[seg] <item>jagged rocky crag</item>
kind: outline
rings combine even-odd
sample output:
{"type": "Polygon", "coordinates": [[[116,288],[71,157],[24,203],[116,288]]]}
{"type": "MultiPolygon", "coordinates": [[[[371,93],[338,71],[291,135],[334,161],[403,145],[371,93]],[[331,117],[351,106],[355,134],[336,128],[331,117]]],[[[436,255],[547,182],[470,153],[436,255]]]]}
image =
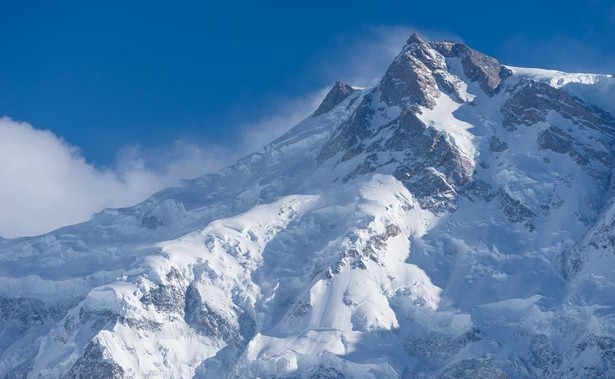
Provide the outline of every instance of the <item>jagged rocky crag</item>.
{"type": "Polygon", "coordinates": [[[389,378],[566,378],[615,376],[615,228],[615,203],[611,180],[615,162],[615,104],[595,95],[615,86],[611,76],[567,73],[509,67],[459,42],[427,42],[413,34],[377,85],[364,89],[337,82],[314,114],[272,143],[226,169],[165,190],[132,208],[101,211],[90,221],[38,237],[0,241],[0,378],[154,378],[158,377],[389,378]]]}

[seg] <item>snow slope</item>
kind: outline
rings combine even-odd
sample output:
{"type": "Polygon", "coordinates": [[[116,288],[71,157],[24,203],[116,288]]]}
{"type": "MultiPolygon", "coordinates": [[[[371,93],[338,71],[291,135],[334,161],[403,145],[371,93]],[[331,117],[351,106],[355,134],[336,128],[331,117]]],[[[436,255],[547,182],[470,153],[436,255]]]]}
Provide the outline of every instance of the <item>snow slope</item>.
{"type": "Polygon", "coordinates": [[[143,378],[306,377],[416,378],[425,377],[562,378],[615,376],[614,272],[615,268],[615,209],[611,179],[614,167],[615,120],[611,77],[508,67],[464,45],[448,41],[428,43],[414,34],[376,86],[361,89],[337,82],[316,112],[273,143],[222,171],[164,190],[132,208],[104,210],[89,221],[38,237],[0,241],[0,378],[143,378]]]}

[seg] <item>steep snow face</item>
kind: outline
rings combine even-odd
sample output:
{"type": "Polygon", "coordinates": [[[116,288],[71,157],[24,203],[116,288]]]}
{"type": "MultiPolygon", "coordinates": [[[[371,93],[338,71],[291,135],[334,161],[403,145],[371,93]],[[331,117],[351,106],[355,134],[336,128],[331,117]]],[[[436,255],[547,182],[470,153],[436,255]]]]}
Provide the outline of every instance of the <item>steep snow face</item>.
{"type": "Polygon", "coordinates": [[[458,42],[427,42],[414,34],[375,87],[361,89],[337,82],[315,113],[271,144],[222,171],[165,190],[133,208],[104,210],[87,223],[64,228],[40,237],[0,241],[0,377],[54,378],[237,377],[615,377],[614,271],[615,259],[615,210],[611,180],[615,164],[613,145],[615,136],[614,97],[602,96],[613,88],[612,77],[508,67],[458,42]]]}

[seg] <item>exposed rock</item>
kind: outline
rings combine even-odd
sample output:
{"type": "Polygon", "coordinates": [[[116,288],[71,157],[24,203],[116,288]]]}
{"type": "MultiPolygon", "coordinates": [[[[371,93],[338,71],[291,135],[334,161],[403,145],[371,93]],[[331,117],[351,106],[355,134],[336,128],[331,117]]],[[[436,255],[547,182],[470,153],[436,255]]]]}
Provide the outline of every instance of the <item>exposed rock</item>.
{"type": "Polygon", "coordinates": [[[402,338],[404,348],[412,355],[419,357],[425,366],[429,366],[442,365],[450,358],[458,353],[463,348],[469,344],[480,341],[481,339],[478,329],[473,329],[457,337],[451,337],[436,333],[431,333],[426,336],[415,338],[402,338]]]}
{"type": "Polygon", "coordinates": [[[340,132],[324,145],[317,157],[317,162],[322,163],[340,153],[343,153],[342,162],[366,150],[361,141],[369,138],[373,132],[369,129],[371,119],[376,112],[372,109],[373,94],[366,94],[357,109],[351,117],[340,125],[340,132]]]}
{"type": "Polygon", "coordinates": [[[589,253],[596,255],[615,255],[615,218],[611,217],[602,220],[592,228],[583,240],[558,255],[558,262],[559,268],[565,278],[569,279],[575,276],[581,269],[586,261],[590,258],[589,253]]]}
{"type": "Polygon", "coordinates": [[[160,284],[143,295],[140,300],[144,305],[153,305],[158,311],[166,313],[179,313],[182,317],[183,306],[185,299],[185,290],[182,284],[182,276],[175,268],[171,268],[171,270],[166,274],[167,284],[160,284]]]}
{"type": "Polygon", "coordinates": [[[490,140],[489,149],[490,152],[502,152],[508,149],[508,145],[495,136],[492,136],[490,140]]]}
{"type": "Polygon", "coordinates": [[[143,227],[149,229],[155,229],[159,227],[164,225],[155,215],[147,214],[142,218],[141,223],[141,227],[143,227]]]}
{"type": "Polygon", "coordinates": [[[86,345],[83,355],[79,358],[64,377],[66,379],[122,379],[133,378],[133,375],[128,375],[116,362],[104,356],[104,348],[96,339],[86,345]]]}
{"type": "Polygon", "coordinates": [[[381,95],[383,102],[390,106],[395,105],[405,107],[406,104],[424,106],[430,108],[435,105],[435,100],[439,95],[439,89],[432,72],[436,70],[446,70],[444,58],[438,54],[425,42],[419,36],[409,38],[407,45],[403,49],[401,54],[397,56],[386,72],[380,85],[381,95]]]}
{"type": "Polygon", "coordinates": [[[44,303],[41,300],[21,297],[19,298],[8,298],[0,297],[0,320],[5,321],[13,320],[18,322],[22,329],[40,326],[47,322],[60,320],[67,311],[65,308],[57,306],[51,306],[44,303]]]}
{"type": "Polygon", "coordinates": [[[343,151],[339,162],[346,161],[366,152],[372,153],[352,171],[343,178],[344,182],[368,172],[372,172],[385,165],[391,169],[394,176],[401,181],[419,200],[422,207],[442,211],[453,210],[456,197],[471,184],[473,172],[473,164],[458,148],[447,134],[441,132],[432,127],[427,127],[416,115],[417,110],[413,108],[402,113],[400,117],[379,128],[371,128],[370,121],[375,113],[371,106],[373,96],[367,95],[355,115],[342,125],[340,133],[325,144],[318,157],[320,164],[343,151]],[[398,151],[403,153],[402,159],[380,162],[374,153],[380,151],[385,152],[398,151]],[[387,140],[378,140],[366,147],[364,141],[372,139],[379,134],[384,134],[385,129],[389,131],[387,140]]]}
{"type": "Polygon", "coordinates": [[[515,130],[519,125],[531,126],[546,121],[549,112],[555,111],[565,118],[580,126],[596,129],[611,137],[615,137],[615,118],[608,113],[583,102],[564,91],[550,86],[545,83],[530,81],[524,81],[513,91],[511,96],[504,104],[501,109],[503,116],[503,126],[509,130],[515,130]]]}
{"type": "Polygon", "coordinates": [[[545,377],[556,377],[558,374],[558,370],[561,366],[563,359],[562,354],[555,347],[547,335],[543,334],[533,336],[530,342],[530,347],[531,357],[527,365],[534,371],[536,376],[545,377]]]}
{"type": "Polygon", "coordinates": [[[235,348],[242,350],[250,339],[254,336],[256,326],[254,320],[235,304],[231,310],[235,315],[236,323],[226,315],[221,314],[204,299],[201,296],[197,288],[190,286],[186,292],[185,311],[185,321],[194,328],[204,335],[221,339],[235,348]]]}
{"type": "Polygon", "coordinates": [[[493,358],[489,356],[479,356],[481,357],[468,358],[456,363],[444,371],[438,378],[444,379],[447,378],[473,378],[496,379],[511,379],[510,375],[498,368],[492,365],[493,358]]]}
{"type": "Polygon", "coordinates": [[[321,364],[309,370],[306,377],[312,379],[345,379],[346,377],[341,371],[335,368],[331,367],[327,367],[321,364]]]}
{"type": "Polygon", "coordinates": [[[523,223],[526,228],[532,232],[535,228],[533,222],[535,215],[530,209],[519,200],[511,196],[504,188],[500,188],[497,194],[500,199],[501,209],[510,222],[515,223],[523,223]]]}
{"type": "MultiPolygon", "coordinates": [[[[386,247],[389,239],[393,238],[401,233],[401,229],[398,225],[392,224],[388,224],[383,233],[375,234],[371,235],[366,241],[356,242],[342,252],[333,268],[329,267],[325,272],[325,277],[331,279],[334,274],[339,274],[344,266],[349,264],[352,269],[356,269],[367,270],[367,263],[369,259],[377,264],[381,264],[382,257],[386,252],[386,247]],[[362,250],[359,245],[363,246],[362,250]]],[[[356,240],[355,236],[350,236],[350,240],[356,240]]]]}
{"type": "Polygon", "coordinates": [[[574,349],[577,356],[586,355],[593,357],[592,362],[577,368],[577,374],[583,377],[590,378],[608,378],[609,374],[615,371],[615,338],[590,334],[583,342],[577,344],[574,349]]]}
{"type": "Polygon", "coordinates": [[[343,101],[355,91],[355,89],[349,85],[338,81],[335,84],[328,93],[320,105],[314,113],[314,117],[328,112],[334,108],[343,101]]]}
{"type": "Polygon", "coordinates": [[[607,184],[610,178],[610,173],[615,167],[615,157],[607,152],[603,151],[598,151],[588,144],[579,141],[560,128],[554,126],[550,126],[539,132],[537,139],[538,147],[544,150],[550,150],[562,154],[566,154],[570,156],[572,160],[603,185],[607,184]],[[599,169],[599,165],[603,165],[603,169],[599,169]]]}
{"type": "Polygon", "coordinates": [[[512,71],[501,64],[495,59],[479,52],[461,43],[447,42],[432,43],[429,45],[445,57],[450,58],[452,57],[460,59],[464,72],[465,76],[470,80],[478,83],[481,88],[487,95],[492,96],[500,90],[502,81],[512,75],[512,71]]]}

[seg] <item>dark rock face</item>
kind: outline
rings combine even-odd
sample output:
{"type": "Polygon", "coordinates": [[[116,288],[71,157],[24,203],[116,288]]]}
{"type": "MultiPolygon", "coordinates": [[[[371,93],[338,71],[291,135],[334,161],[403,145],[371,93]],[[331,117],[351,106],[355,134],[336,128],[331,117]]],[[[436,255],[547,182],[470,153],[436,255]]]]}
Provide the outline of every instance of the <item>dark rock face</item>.
{"type": "Polygon", "coordinates": [[[582,355],[588,355],[595,358],[593,364],[591,363],[581,367],[575,368],[576,370],[575,374],[579,377],[590,378],[606,378],[605,373],[611,373],[615,371],[615,338],[604,336],[599,336],[591,334],[582,342],[577,344],[574,349],[577,356],[582,355]]]}
{"type": "Polygon", "coordinates": [[[179,312],[182,316],[183,304],[185,300],[185,292],[184,287],[181,282],[183,278],[179,272],[174,268],[170,268],[172,269],[166,274],[167,284],[159,284],[159,285],[142,296],[140,300],[144,305],[153,305],[159,312],[172,313],[179,312]]]}
{"type": "Polygon", "coordinates": [[[314,116],[317,116],[326,113],[330,111],[342,102],[352,94],[356,90],[350,86],[341,82],[336,82],[335,84],[328,93],[318,108],[314,113],[314,116]]]}
{"type": "MultiPolygon", "coordinates": [[[[425,132],[415,138],[405,140],[405,144],[409,147],[404,151],[405,158],[392,174],[399,180],[416,196],[422,207],[439,211],[453,210],[455,206],[455,197],[472,182],[473,165],[459,150],[446,134],[440,132],[431,127],[425,132]]],[[[401,136],[400,141],[404,140],[401,136]]]]}
{"type": "Polygon", "coordinates": [[[435,366],[444,365],[446,361],[458,353],[466,346],[470,344],[481,340],[480,334],[477,329],[473,329],[457,337],[452,337],[446,336],[436,333],[431,333],[427,336],[415,338],[403,338],[402,342],[404,349],[414,356],[420,357],[426,366],[435,366]]]}
{"type": "Polygon", "coordinates": [[[454,209],[454,201],[459,189],[467,187],[472,182],[473,163],[461,153],[458,148],[448,135],[424,124],[416,115],[417,110],[413,108],[405,111],[397,118],[378,128],[371,127],[371,121],[377,111],[373,106],[374,93],[365,96],[355,114],[340,126],[340,132],[325,144],[317,159],[322,163],[342,152],[340,162],[344,162],[365,153],[368,154],[364,162],[360,163],[353,171],[343,177],[342,181],[348,181],[360,175],[374,171],[383,166],[389,167],[395,177],[401,181],[418,199],[422,207],[442,211],[454,209]],[[401,152],[403,159],[379,161],[377,152],[401,152]],[[386,138],[378,138],[379,135],[386,135],[386,138]],[[371,141],[368,145],[365,141],[371,141]]]}
{"type": "Polygon", "coordinates": [[[459,58],[460,60],[466,77],[473,82],[477,82],[481,88],[487,95],[492,96],[500,90],[503,80],[512,75],[512,71],[502,65],[495,59],[479,52],[461,43],[446,42],[430,43],[434,49],[447,58],[459,58]]]}
{"type": "Polygon", "coordinates": [[[132,375],[128,375],[118,364],[111,360],[104,357],[103,348],[96,339],[86,346],[83,354],[75,363],[64,377],[66,379],[123,379],[135,377],[132,375]]]}
{"type": "Polygon", "coordinates": [[[308,372],[307,377],[311,379],[345,379],[346,377],[341,371],[335,368],[331,367],[327,367],[321,364],[315,367],[308,372]]]}
{"type": "Polygon", "coordinates": [[[201,333],[208,336],[222,339],[228,344],[239,350],[243,350],[249,341],[255,335],[256,326],[255,321],[243,310],[235,305],[232,310],[237,315],[237,324],[234,323],[225,316],[221,314],[208,304],[206,300],[202,298],[199,292],[194,286],[190,286],[187,291],[186,295],[185,310],[185,319],[188,324],[201,333]]]}
{"type": "Polygon", "coordinates": [[[236,320],[230,320],[227,315],[222,314],[209,304],[201,295],[197,288],[191,285],[186,292],[185,313],[185,322],[198,332],[207,336],[223,340],[227,345],[214,356],[205,360],[197,370],[197,374],[203,377],[226,377],[231,375],[237,363],[238,359],[245,350],[249,342],[256,333],[256,323],[253,318],[237,305],[233,304],[231,310],[236,315],[236,320]]]}
{"type": "Polygon", "coordinates": [[[155,215],[147,214],[142,218],[141,223],[141,227],[149,229],[155,229],[159,227],[164,225],[155,215]]]}
{"type": "Polygon", "coordinates": [[[607,152],[597,150],[588,144],[580,141],[572,136],[561,128],[554,126],[550,126],[538,133],[537,142],[540,149],[546,150],[550,150],[557,153],[569,155],[572,160],[600,183],[605,186],[609,180],[611,171],[615,168],[615,157],[607,152]],[[602,165],[602,169],[598,168],[602,165]]]}
{"type": "Polygon", "coordinates": [[[554,88],[546,84],[533,81],[525,81],[512,91],[510,98],[502,105],[503,124],[506,129],[513,130],[522,125],[530,126],[547,121],[547,116],[550,111],[555,111],[565,118],[570,120],[578,126],[596,129],[611,137],[615,137],[615,118],[608,113],[583,102],[560,89],[554,88]]]}
{"type": "Polygon", "coordinates": [[[533,231],[535,227],[533,220],[536,215],[525,205],[519,200],[512,197],[505,189],[501,188],[497,194],[500,200],[501,210],[511,223],[522,223],[529,231],[533,231]]]}
{"type": "Polygon", "coordinates": [[[444,42],[428,43],[414,34],[408,41],[402,52],[389,67],[381,83],[382,99],[388,105],[401,105],[405,99],[410,103],[432,108],[441,91],[450,95],[462,103],[455,83],[445,74],[448,70],[447,60],[453,58],[459,59],[464,74],[470,81],[478,83],[480,87],[487,95],[492,96],[500,91],[505,80],[512,75],[512,71],[501,64],[495,59],[470,48],[463,44],[446,41],[444,42]]]}
{"type": "Polygon", "coordinates": [[[503,81],[501,74],[502,66],[495,60],[485,56],[461,44],[446,43],[430,44],[413,34],[400,54],[389,67],[379,87],[363,97],[361,103],[353,115],[341,124],[339,131],[323,147],[317,158],[321,164],[341,153],[340,164],[365,153],[365,160],[357,164],[353,170],[341,178],[344,182],[366,173],[377,171],[384,167],[398,179],[416,196],[423,207],[439,211],[454,210],[456,197],[472,188],[473,162],[461,152],[449,135],[423,123],[419,118],[420,106],[432,108],[442,91],[463,103],[458,92],[458,84],[447,73],[447,58],[460,58],[467,76],[476,81],[490,94],[497,92],[503,81]],[[382,105],[401,107],[401,114],[384,125],[371,125],[377,116],[386,119],[386,115],[380,113],[382,105]],[[403,157],[383,160],[380,153],[400,152],[403,157]]]}
{"type": "Polygon", "coordinates": [[[373,98],[373,94],[366,94],[363,98],[355,113],[347,120],[340,125],[340,133],[335,136],[325,144],[317,157],[317,162],[322,163],[341,152],[345,153],[340,160],[345,161],[364,151],[365,149],[362,143],[365,139],[369,138],[372,133],[369,129],[370,122],[375,112],[372,108],[373,98]]]}
{"type": "Polygon", "coordinates": [[[562,354],[554,347],[549,337],[543,334],[533,336],[530,342],[530,360],[525,364],[534,371],[533,375],[543,377],[556,377],[563,360],[562,354]]]}
{"type": "Polygon", "coordinates": [[[66,312],[65,308],[53,306],[49,306],[37,299],[21,298],[0,298],[0,321],[16,321],[23,330],[35,327],[40,326],[50,321],[57,321],[61,319],[66,312]]]}
{"type": "Polygon", "coordinates": [[[615,218],[606,218],[594,227],[583,242],[574,246],[570,249],[561,253],[558,257],[558,264],[563,276],[568,279],[574,277],[582,268],[586,260],[590,258],[585,250],[589,248],[593,250],[592,254],[601,255],[610,255],[615,254],[615,218]]]}
{"type": "Polygon", "coordinates": [[[491,136],[493,137],[490,139],[489,150],[491,152],[502,152],[508,149],[508,145],[495,136],[491,136]]]}
{"type": "Polygon", "coordinates": [[[480,356],[482,357],[477,357],[465,359],[455,364],[444,371],[438,378],[474,378],[497,379],[509,379],[512,377],[499,368],[493,366],[493,357],[487,356],[480,356]]]}
{"type": "Polygon", "coordinates": [[[446,69],[444,58],[438,55],[425,41],[414,35],[389,67],[380,84],[381,96],[383,102],[390,106],[395,105],[402,105],[407,102],[431,108],[435,105],[435,100],[439,95],[439,91],[433,71],[446,69]]]}
{"type": "Polygon", "coordinates": [[[354,247],[344,251],[340,256],[334,267],[329,269],[325,272],[325,276],[330,279],[335,274],[339,274],[344,266],[349,265],[353,269],[357,269],[366,270],[368,260],[381,264],[382,255],[386,252],[387,241],[401,233],[401,229],[398,225],[392,224],[388,224],[383,233],[372,235],[365,243],[363,249],[356,248],[354,247]]]}

